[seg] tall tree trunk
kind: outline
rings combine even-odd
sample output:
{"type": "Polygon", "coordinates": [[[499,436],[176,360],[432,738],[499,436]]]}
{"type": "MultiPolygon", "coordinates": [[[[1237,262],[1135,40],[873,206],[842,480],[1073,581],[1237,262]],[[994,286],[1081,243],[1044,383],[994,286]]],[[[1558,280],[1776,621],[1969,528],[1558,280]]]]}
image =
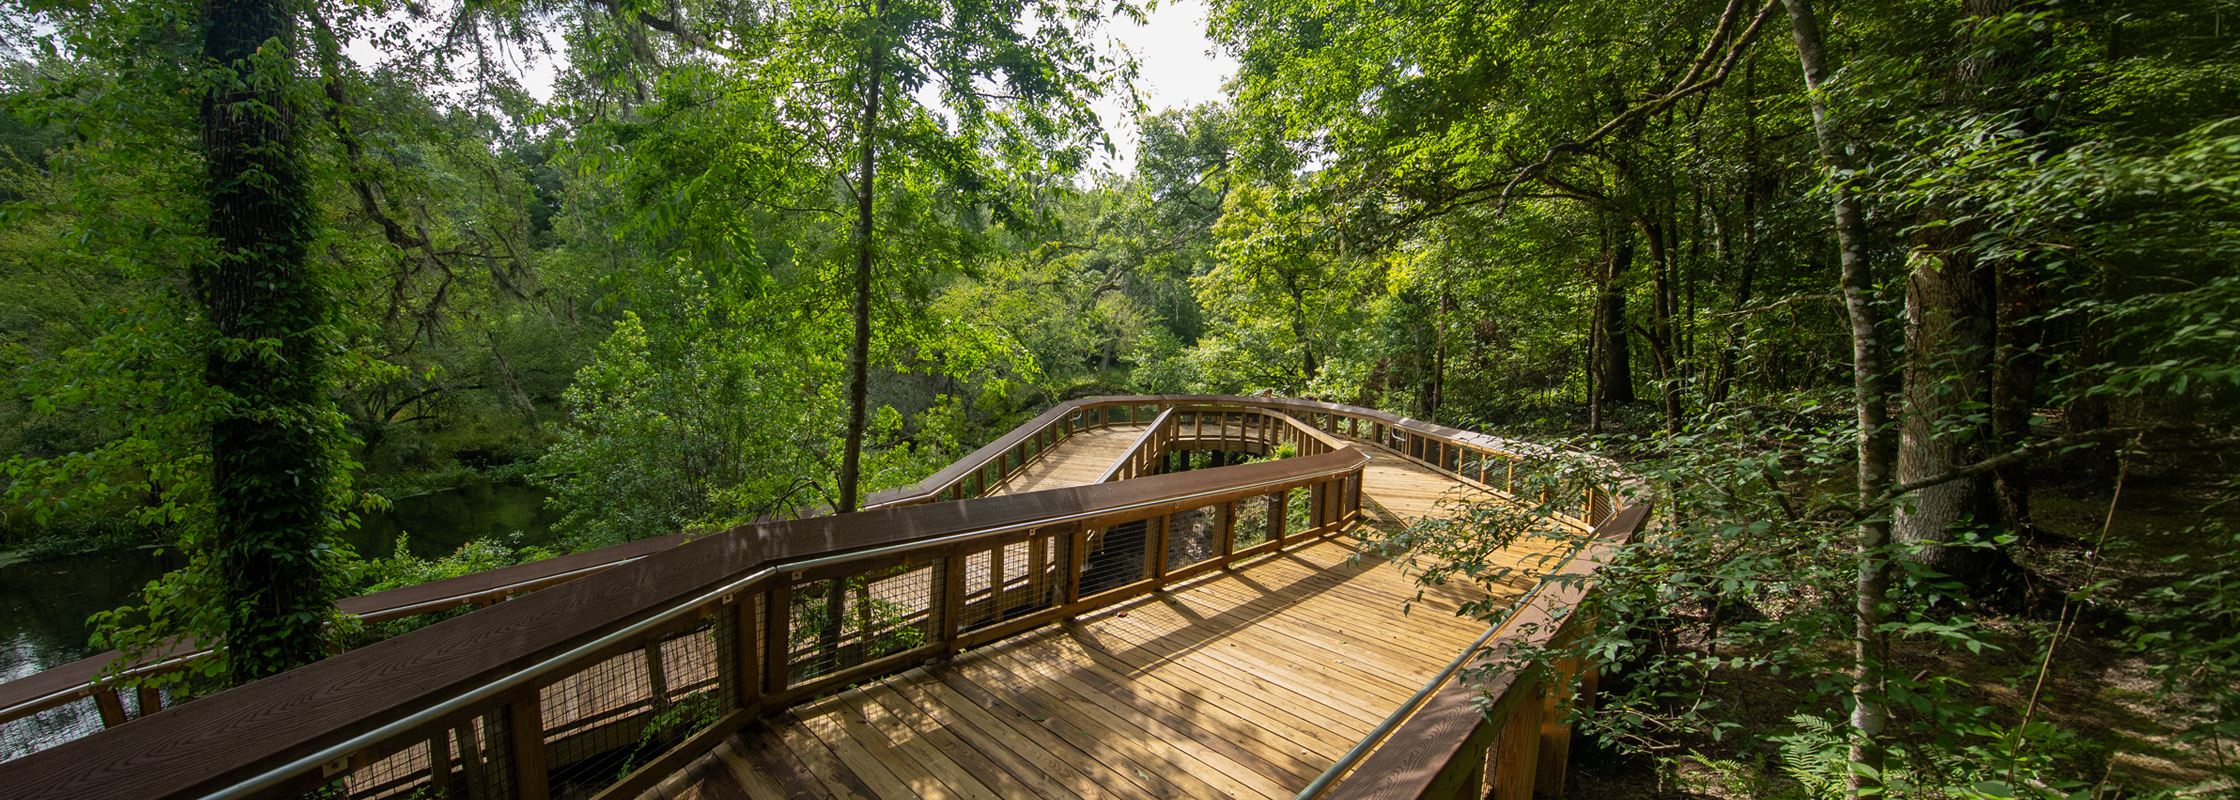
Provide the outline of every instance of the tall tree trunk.
{"type": "MultiPolygon", "coordinates": [[[[2001,325],[2035,317],[2035,312],[2018,316],[1998,303],[2002,273],[2026,268],[2015,262],[1980,257],[1973,245],[1986,226],[1965,216],[1964,210],[1939,208],[1930,213],[1952,224],[1930,227],[1918,245],[1934,257],[1920,259],[1908,281],[1906,382],[1899,478],[1902,483],[1942,474],[1991,456],[2010,437],[2018,442],[2026,432],[1999,424],[2027,426],[2029,399],[2036,378],[2028,359],[2001,359],[2002,336],[2001,325]],[[2014,366],[1994,376],[1994,364],[2000,360],[2014,366]]],[[[1994,473],[1944,483],[1921,491],[1896,515],[1896,540],[1919,546],[1920,562],[1979,587],[2012,588],[2015,568],[2004,552],[1980,547],[1957,547],[1938,544],[1956,538],[1968,524],[1992,525],[2002,518],[1994,473]]],[[[1970,53],[1958,63],[1947,101],[1971,119],[1997,119],[2018,101],[2002,79],[2021,59],[1989,42],[1972,37],[1963,43],[1970,53]]],[[[2016,8],[2018,0],[1962,0],[1963,12],[1977,21],[2000,17],[2016,8]]],[[[2007,471],[2010,478],[2023,472],[2016,468],[2007,471]]]]}
{"type": "MultiPolygon", "coordinates": [[[[2044,336],[2039,316],[2044,312],[2043,286],[2027,267],[2019,263],[2007,263],[1996,272],[1996,288],[1998,327],[1991,400],[1991,419],[1995,449],[2002,452],[2019,447],[2030,435],[2037,383],[2045,364],[2037,349],[2044,336]]],[[[2032,488],[2026,464],[2014,464],[1994,471],[1995,489],[2001,515],[2008,524],[2027,535],[2035,533],[2029,496],[2032,488]]]]}
{"type": "Polygon", "coordinates": [[[324,654],[324,625],[334,606],[322,545],[336,525],[328,509],[328,493],[336,468],[331,454],[334,410],[326,392],[331,303],[307,262],[316,219],[296,128],[299,117],[293,95],[293,19],[276,0],[218,0],[209,5],[203,55],[219,76],[202,106],[205,188],[211,208],[206,230],[216,242],[213,258],[196,266],[192,286],[218,337],[207,354],[205,380],[224,396],[211,429],[216,560],[222,581],[229,678],[243,683],[316,660],[324,654]]]}
{"type": "MultiPolygon", "coordinates": [[[[1989,398],[1988,373],[1993,347],[1992,273],[1988,267],[1965,256],[1922,257],[1907,281],[1905,380],[1898,476],[1901,483],[1935,476],[1982,459],[1986,444],[1976,416],[1989,398]]],[[[1996,517],[1989,474],[1942,483],[1915,493],[1895,511],[1895,540],[1919,548],[1915,558],[1932,569],[1969,580],[1981,579],[1991,567],[1987,549],[1945,545],[1965,523],[1987,524],[1996,517]]],[[[1945,251],[1965,243],[1966,233],[1954,231],[1924,244],[1945,251]]]]}
{"type": "Polygon", "coordinates": [[[1635,251],[1630,232],[1620,227],[1619,242],[1610,250],[1607,273],[1599,297],[1603,340],[1602,379],[1602,402],[1613,405],[1628,405],[1636,400],[1631,373],[1627,323],[1625,315],[1626,299],[1621,279],[1634,258],[1635,251]]]}
{"type": "Polygon", "coordinates": [[[1674,324],[1677,291],[1673,281],[1675,252],[1668,237],[1670,228],[1664,224],[1643,219],[1641,223],[1642,232],[1649,245],[1653,295],[1652,322],[1648,332],[1652,357],[1657,368],[1659,403],[1668,433],[1679,433],[1682,427],[1682,414],[1674,324]]]}
{"type": "Polygon", "coordinates": [[[886,55],[883,31],[888,0],[880,0],[876,7],[865,79],[864,100],[859,136],[857,250],[853,281],[853,339],[850,352],[849,414],[845,436],[836,510],[842,514],[857,509],[861,454],[866,425],[868,398],[868,367],[871,332],[871,283],[874,241],[874,208],[876,169],[875,144],[886,55]]]}
{"type": "Polygon", "coordinates": [[[1430,389],[1431,398],[1429,412],[1423,419],[1427,421],[1436,422],[1445,400],[1445,379],[1448,368],[1449,347],[1448,320],[1452,310],[1453,296],[1447,293],[1442,293],[1439,304],[1439,312],[1433,322],[1436,341],[1432,362],[1433,371],[1430,389]]]}
{"type": "Polygon", "coordinates": [[[1758,106],[1755,97],[1755,67],[1758,60],[1753,56],[1745,65],[1743,86],[1744,186],[1739,224],[1739,246],[1722,247],[1723,255],[1736,266],[1733,291],[1735,318],[1728,326],[1726,343],[1721,352],[1711,396],[1712,402],[1724,405],[1731,395],[1739,356],[1745,346],[1746,320],[1740,313],[1749,308],[1754,288],[1754,276],[1758,252],[1757,217],[1775,187],[1774,181],[1762,165],[1762,141],[1756,121],[1758,106]]]}
{"type": "Polygon", "coordinates": [[[1587,338],[1585,374],[1590,433],[1600,434],[1602,426],[1602,390],[1599,371],[1602,354],[1601,342],[1602,338],[1602,305],[1598,302],[1593,306],[1587,338]]]}
{"type": "MultiPolygon", "coordinates": [[[[1792,22],[1792,31],[1809,97],[1809,104],[1840,251],[1841,286],[1853,347],[1854,402],[1858,428],[1856,492],[1862,500],[1880,497],[1893,485],[1897,438],[1888,421],[1888,392],[1884,353],[1872,296],[1875,275],[1867,259],[1869,233],[1860,201],[1850,183],[1857,171],[1852,154],[1836,121],[1831,117],[1826,98],[1828,77],[1833,71],[1810,0],[1782,0],[1792,22]]],[[[1885,516],[1874,512],[1858,525],[1855,543],[1858,562],[1854,587],[1853,743],[1847,760],[1869,767],[1874,773],[1854,770],[1849,779],[1849,795],[1856,797],[1876,789],[1885,758],[1875,740],[1884,728],[1889,713],[1880,671],[1888,656],[1881,628],[1888,591],[1890,524],[1885,516]]]]}

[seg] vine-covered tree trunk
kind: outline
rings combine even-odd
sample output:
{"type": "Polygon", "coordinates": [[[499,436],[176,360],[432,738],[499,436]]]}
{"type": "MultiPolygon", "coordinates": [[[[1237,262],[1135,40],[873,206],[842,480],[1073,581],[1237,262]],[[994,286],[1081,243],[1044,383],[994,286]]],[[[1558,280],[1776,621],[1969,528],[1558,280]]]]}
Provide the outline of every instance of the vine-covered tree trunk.
{"type": "MultiPolygon", "coordinates": [[[[1832,69],[1810,0],[1782,0],[1792,22],[1792,31],[1809,97],[1809,107],[1839,246],[1840,282],[1853,350],[1854,401],[1858,432],[1856,492],[1863,501],[1883,496],[1894,483],[1897,437],[1888,420],[1888,390],[1882,343],[1873,298],[1874,274],[1867,258],[1869,244],[1864,209],[1850,182],[1857,173],[1852,151],[1828,106],[1825,93],[1832,69]]],[[[1870,769],[1851,771],[1848,793],[1855,798],[1877,791],[1885,754],[1876,742],[1888,719],[1887,697],[1878,667],[1888,660],[1881,627],[1888,593],[1890,524],[1886,516],[1873,512],[1859,524],[1855,544],[1858,561],[1854,589],[1852,746],[1847,760],[1870,769]]]]}
{"type": "Polygon", "coordinates": [[[219,77],[203,102],[202,117],[209,215],[206,228],[217,249],[193,274],[193,288],[217,334],[207,357],[206,381],[222,395],[211,429],[216,562],[223,585],[229,674],[235,682],[249,681],[318,659],[324,654],[323,625],[334,602],[323,568],[333,515],[328,510],[333,422],[326,391],[328,296],[307,263],[316,220],[296,131],[298,116],[287,86],[293,81],[292,18],[277,0],[219,0],[209,5],[203,52],[219,77]]]}

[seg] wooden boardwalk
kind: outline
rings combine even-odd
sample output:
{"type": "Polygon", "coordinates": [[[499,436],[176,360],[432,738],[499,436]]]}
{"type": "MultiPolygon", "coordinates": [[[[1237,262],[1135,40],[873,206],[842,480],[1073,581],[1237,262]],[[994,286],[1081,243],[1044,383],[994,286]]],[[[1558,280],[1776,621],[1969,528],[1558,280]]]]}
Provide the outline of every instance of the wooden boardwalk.
{"type": "Polygon", "coordinates": [[[988,495],[1016,494],[1054,488],[1085,485],[1096,481],[1128,448],[1142,433],[1146,426],[1141,424],[1115,424],[1072,434],[1051,450],[997,487],[991,487],[988,495]]]}
{"type": "MultiPolygon", "coordinates": [[[[645,794],[644,800],[706,800],[773,797],[886,798],[1290,797],[1316,777],[1482,633],[1483,623],[1454,616],[1460,604],[1485,596],[1476,586],[1421,587],[1388,560],[1360,553],[1348,540],[1326,538],[960,655],[949,663],[909,671],[774,715],[749,727],[645,794]]],[[[1377,523],[1402,524],[1437,511],[1441,500],[1482,498],[1486,492],[1406,460],[1388,449],[1357,441],[1374,460],[1365,470],[1364,493],[1384,510],[1377,523]]],[[[1135,427],[1078,435],[1011,480],[1010,492],[1093,481],[1141,431],[1135,427]]],[[[1536,539],[1511,548],[1516,565],[1537,573],[1554,542],[1536,539]]],[[[1519,578],[1499,591],[1519,596],[1531,582],[1519,578]]]]}

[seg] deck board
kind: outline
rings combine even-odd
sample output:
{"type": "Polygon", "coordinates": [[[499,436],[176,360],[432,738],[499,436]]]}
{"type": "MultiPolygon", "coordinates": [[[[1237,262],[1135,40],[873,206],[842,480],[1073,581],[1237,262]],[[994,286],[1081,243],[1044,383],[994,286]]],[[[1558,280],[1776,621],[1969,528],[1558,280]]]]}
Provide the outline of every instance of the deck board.
{"type": "MultiPolygon", "coordinates": [[[[1311,781],[1485,630],[1482,623],[1454,615],[1461,606],[1486,596],[1475,586],[1418,587],[1402,563],[1367,553],[1353,540],[1333,537],[1258,558],[1069,621],[1051,625],[792,709],[744,730],[645,796],[667,800],[778,796],[897,798],[1288,797],[1311,781]]],[[[1379,525],[1404,525],[1489,493],[1363,441],[1355,444],[1371,457],[1363,486],[1379,525]]],[[[1076,434],[994,490],[1004,494],[1093,481],[1141,432],[1141,426],[1116,426],[1076,434]]],[[[1550,540],[1529,540],[1502,554],[1501,562],[1531,570],[1558,545],[1550,540]]],[[[1518,597],[1529,584],[1521,578],[1494,591],[1518,597]]]]}
{"type": "Polygon", "coordinates": [[[1115,424],[1073,434],[997,486],[989,488],[988,495],[1013,494],[1094,483],[1139,438],[1147,426],[1142,424],[1115,424]]]}

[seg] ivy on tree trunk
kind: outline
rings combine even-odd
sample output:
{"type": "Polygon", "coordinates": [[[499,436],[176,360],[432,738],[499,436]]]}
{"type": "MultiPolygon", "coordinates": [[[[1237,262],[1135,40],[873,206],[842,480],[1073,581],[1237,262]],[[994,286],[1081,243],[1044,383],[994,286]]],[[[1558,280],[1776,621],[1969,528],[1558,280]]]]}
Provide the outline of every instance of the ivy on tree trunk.
{"type": "Polygon", "coordinates": [[[213,330],[205,367],[206,382],[222,397],[210,424],[216,562],[222,589],[229,678],[239,684],[318,659],[326,649],[322,628],[335,602],[323,567],[332,554],[327,535],[335,520],[327,498],[334,470],[332,401],[326,396],[330,302],[308,261],[316,224],[299,134],[293,75],[291,11],[277,0],[220,0],[209,5],[204,51],[213,82],[202,106],[207,229],[216,249],[192,274],[193,290],[213,330]]]}

